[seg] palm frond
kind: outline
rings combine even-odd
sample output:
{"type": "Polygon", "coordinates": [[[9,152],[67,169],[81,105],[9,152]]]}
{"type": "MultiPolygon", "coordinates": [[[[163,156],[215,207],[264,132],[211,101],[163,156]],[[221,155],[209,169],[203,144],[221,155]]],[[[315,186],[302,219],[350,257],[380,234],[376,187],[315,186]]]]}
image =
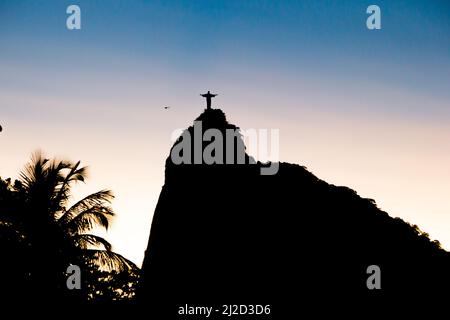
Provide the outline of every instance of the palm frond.
{"type": "Polygon", "coordinates": [[[61,191],[61,185],[65,178],[64,170],[71,168],[72,164],[69,162],[45,159],[41,151],[37,151],[32,155],[31,160],[20,174],[20,180],[27,194],[28,201],[32,208],[38,211],[47,211],[50,217],[54,218],[55,214],[63,209],[63,204],[56,200],[55,196],[61,191]]]}
{"type": "Polygon", "coordinates": [[[101,250],[87,249],[89,250],[83,250],[83,257],[90,263],[97,265],[101,269],[105,271],[116,271],[120,272],[132,269],[133,270],[138,270],[137,266],[132,262],[121,255],[117,253],[111,251],[101,250]]]}
{"type": "Polygon", "coordinates": [[[41,151],[37,151],[32,154],[30,162],[26,164],[24,170],[20,172],[20,180],[24,186],[28,189],[42,177],[44,176],[47,165],[49,160],[44,158],[41,151]]]}
{"type": "Polygon", "coordinates": [[[99,236],[98,236],[91,234],[78,234],[71,237],[71,238],[74,243],[78,248],[83,249],[88,249],[94,246],[96,247],[103,246],[105,250],[110,251],[111,251],[112,247],[112,245],[105,239],[99,236]]]}
{"type": "MultiPolygon", "coordinates": [[[[91,194],[82,199],[76,203],[70,208],[64,212],[59,221],[62,225],[66,224],[77,216],[81,213],[93,207],[103,207],[107,204],[110,204],[114,196],[111,190],[102,190],[101,191],[91,194]]],[[[108,215],[113,215],[112,210],[108,215]]]]}
{"type": "Polygon", "coordinates": [[[65,168],[70,170],[65,176],[63,180],[60,185],[59,190],[55,198],[58,203],[65,203],[69,199],[71,183],[74,182],[84,182],[87,175],[87,167],[79,168],[80,162],[79,160],[76,164],[71,164],[69,168],[65,168]]]}
{"type": "Polygon", "coordinates": [[[102,206],[93,206],[81,212],[70,220],[66,222],[64,220],[61,224],[61,227],[69,232],[69,234],[80,234],[90,230],[97,226],[103,227],[107,230],[109,226],[109,217],[114,215],[113,211],[110,207],[102,206]]]}

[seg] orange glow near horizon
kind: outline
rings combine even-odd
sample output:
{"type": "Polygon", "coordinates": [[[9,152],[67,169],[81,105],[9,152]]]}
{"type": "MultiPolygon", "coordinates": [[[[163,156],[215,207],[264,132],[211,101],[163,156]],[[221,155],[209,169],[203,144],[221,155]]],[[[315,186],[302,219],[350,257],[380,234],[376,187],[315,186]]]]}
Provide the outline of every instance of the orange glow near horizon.
{"type": "MultiPolygon", "coordinates": [[[[350,115],[332,111],[325,113],[318,111],[333,103],[339,105],[342,101],[318,97],[313,106],[300,106],[288,116],[283,112],[270,108],[270,100],[277,97],[265,95],[269,102],[257,101],[256,106],[265,111],[256,114],[238,101],[245,100],[243,92],[225,92],[226,99],[217,102],[226,113],[229,121],[244,129],[280,128],[280,161],[303,164],[318,177],[330,183],[347,186],[357,191],[361,196],[375,199],[380,208],[411,223],[416,224],[432,238],[439,240],[445,249],[450,249],[450,236],[448,230],[450,223],[450,170],[448,166],[450,158],[450,128],[438,123],[391,117],[387,118],[381,113],[377,115],[350,115]]],[[[197,115],[202,112],[202,101],[198,99],[198,107],[183,109],[183,98],[171,102],[175,107],[166,112],[156,103],[145,109],[139,115],[120,110],[108,104],[112,114],[102,115],[108,105],[78,106],[79,112],[90,112],[96,121],[87,121],[81,127],[76,118],[71,122],[55,122],[51,125],[35,125],[25,120],[3,119],[6,124],[0,138],[0,148],[9,152],[1,152],[0,176],[17,178],[19,172],[28,160],[32,151],[40,148],[50,157],[66,158],[74,161],[81,160],[83,165],[89,166],[90,177],[85,185],[78,186],[74,191],[75,199],[89,193],[106,188],[112,189],[116,196],[113,206],[117,215],[105,237],[113,244],[114,250],[140,265],[146,248],[152,217],[164,179],[164,162],[171,146],[170,136],[173,130],[189,126],[197,115]],[[135,123],[125,131],[121,130],[120,122],[129,121],[135,123]]],[[[30,97],[25,102],[37,109],[44,107],[41,99],[30,97]]],[[[24,102],[18,97],[9,97],[4,103],[19,105],[24,102]]],[[[67,105],[65,100],[53,101],[57,105],[67,105]]],[[[47,99],[46,107],[52,109],[47,99]]],[[[297,103],[292,99],[291,104],[297,103]]]]}

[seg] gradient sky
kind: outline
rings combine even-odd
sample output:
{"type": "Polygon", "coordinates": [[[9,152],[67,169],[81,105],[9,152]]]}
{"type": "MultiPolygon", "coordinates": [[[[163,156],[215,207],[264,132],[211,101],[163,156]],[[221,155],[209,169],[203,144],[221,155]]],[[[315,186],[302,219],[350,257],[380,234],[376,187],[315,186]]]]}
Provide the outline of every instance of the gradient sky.
{"type": "Polygon", "coordinates": [[[106,236],[112,243],[115,250],[140,265],[146,248],[152,215],[164,178],[164,161],[171,147],[170,135],[174,129],[187,127],[202,111],[205,103],[199,94],[207,90],[220,92],[214,103],[226,112],[229,120],[242,128],[280,128],[280,159],[301,164],[329,183],[350,186],[362,196],[375,199],[380,208],[419,226],[450,250],[450,0],[415,1],[318,1],[193,1],[0,1],[0,123],[4,129],[0,136],[0,177],[16,177],[34,149],[42,149],[47,155],[77,160],[90,167],[90,178],[87,184],[76,189],[77,197],[104,188],[111,188],[117,196],[114,205],[117,216],[106,236]],[[382,30],[369,31],[366,27],[366,9],[371,3],[381,6],[382,30]],[[66,27],[66,7],[74,3],[81,7],[82,30],[69,31],[66,27]]]}

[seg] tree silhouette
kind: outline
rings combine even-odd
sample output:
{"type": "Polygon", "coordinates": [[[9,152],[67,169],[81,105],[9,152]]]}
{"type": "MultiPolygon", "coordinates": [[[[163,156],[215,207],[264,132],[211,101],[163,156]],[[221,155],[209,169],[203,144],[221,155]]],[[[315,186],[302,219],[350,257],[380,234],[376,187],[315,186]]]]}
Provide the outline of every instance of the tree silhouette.
{"type": "Polygon", "coordinates": [[[74,253],[76,258],[82,260],[87,258],[89,262],[97,263],[101,267],[109,269],[122,269],[128,266],[130,262],[111,251],[112,247],[110,243],[102,237],[88,233],[95,227],[102,227],[108,230],[110,217],[115,215],[110,205],[114,196],[110,190],[102,190],[87,196],[69,207],[69,201],[71,197],[71,187],[78,182],[84,182],[87,176],[87,167],[80,167],[80,161],[74,163],[63,161],[51,160],[44,158],[41,152],[36,152],[20,175],[20,180],[24,189],[30,221],[37,223],[53,237],[45,236],[52,241],[57,239],[74,253]],[[93,249],[100,247],[104,250],[93,249]]]}
{"type": "Polygon", "coordinates": [[[89,195],[71,205],[72,199],[72,188],[75,184],[86,181],[87,169],[81,166],[79,161],[75,163],[67,161],[45,159],[41,152],[36,152],[20,174],[20,179],[13,184],[10,179],[0,181],[0,227],[3,233],[0,238],[1,246],[8,249],[7,257],[14,261],[20,261],[15,265],[20,267],[18,273],[16,267],[6,267],[5,278],[12,275],[12,287],[17,287],[21,297],[26,291],[33,298],[43,296],[58,300],[77,297],[82,300],[92,297],[92,285],[75,292],[68,292],[66,285],[66,269],[71,264],[79,265],[87,278],[92,280],[98,270],[105,273],[117,273],[126,274],[130,269],[139,270],[132,262],[113,252],[111,244],[103,238],[92,233],[94,228],[103,228],[107,230],[114,213],[110,205],[114,197],[110,190],[102,190],[89,195]],[[16,282],[19,277],[24,279],[20,282],[16,282]]]}

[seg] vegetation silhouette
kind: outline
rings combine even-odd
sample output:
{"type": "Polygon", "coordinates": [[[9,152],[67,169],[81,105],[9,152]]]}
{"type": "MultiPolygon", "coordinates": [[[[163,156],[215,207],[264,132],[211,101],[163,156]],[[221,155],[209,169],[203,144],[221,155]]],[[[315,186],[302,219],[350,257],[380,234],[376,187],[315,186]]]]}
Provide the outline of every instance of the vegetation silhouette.
{"type": "MultiPolygon", "coordinates": [[[[378,208],[374,200],[362,198],[349,188],[331,185],[318,178],[304,167],[295,164],[281,163],[277,175],[261,175],[261,168],[268,165],[255,160],[246,154],[244,164],[174,164],[170,155],[166,160],[165,179],[155,212],[142,272],[131,262],[113,251],[109,242],[90,232],[99,227],[107,229],[114,214],[110,206],[113,196],[111,190],[101,190],[71,204],[71,187],[86,180],[86,168],[72,162],[47,159],[37,151],[16,181],[0,179],[0,251],[3,257],[0,266],[1,301],[39,302],[47,304],[93,301],[108,303],[115,300],[128,301],[137,296],[137,304],[126,304],[144,309],[150,319],[176,319],[177,308],[189,304],[220,306],[224,304],[272,304],[274,309],[273,319],[284,319],[317,305],[328,306],[334,302],[365,301],[381,306],[399,297],[437,299],[450,287],[450,256],[437,241],[431,241],[426,233],[398,218],[393,218],[378,208]],[[68,290],[66,286],[66,268],[73,263],[82,267],[82,290],[68,290]],[[381,270],[381,290],[368,290],[366,283],[369,265],[378,265],[381,270]]],[[[208,108],[195,120],[202,121],[202,131],[213,128],[222,132],[224,139],[233,139],[235,156],[239,150],[246,150],[240,134],[227,136],[226,129],[240,129],[228,122],[222,110],[208,108]]],[[[194,136],[194,126],[184,131],[194,136]]],[[[194,163],[194,145],[189,155],[194,163]]],[[[170,151],[184,140],[180,137],[170,151]]],[[[210,143],[202,141],[202,150],[210,143]]],[[[223,161],[229,151],[223,149],[223,161]]]]}
{"type": "Polygon", "coordinates": [[[86,180],[88,170],[79,163],[46,159],[41,152],[36,152],[20,175],[20,179],[12,183],[11,179],[0,180],[0,246],[3,258],[8,262],[1,264],[0,274],[2,286],[2,296],[6,299],[20,301],[42,301],[79,302],[97,299],[101,300],[106,296],[117,299],[128,298],[134,294],[134,287],[124,291],[124,280],[109,279],[108,275],[113,274],[121,278],[128,274],[135,278],[139,270],[133,263],[122,256],[113,252],[111,244],[103,238],[89,232],[96,228],[108,228],[110,219],[115,214],[109,205],[114,197],[110,190],[102,190],[87,196],[70,206],[72,185],[86,180]],[[68,277],[66,270],[70,264],[81,266],[83,283],[80,290],[68,290],[66,283],[68,277]]]}
{"type": "MultiPolygon", "coordinates": [[[[442,249],[438,241],[433,241],[416,226],[411,225],[399,218],[394,218],[378,208],[374,200],[362,198],[352,189],[326,183],[298,164],[280,163],[277,175],[260,175],[260,168],[266,164],[255,162],[247,155],[245,164],[174,164],[169,155],[165,167],[165,179],[154,215],[137,298],[151,315],[175,315],[180,305],[191,304],[220,306],[227,303],[249,304],[273,304],[277,314],[273,319],[283,319],[280,314],[293,315],[318,304],[324,306],[337,301],[364,301],[382,304],[387,303],[394,297],[436,297],[449,288],[449,253],[442,249]],[[378,265],[381,270],[381,290],[369,290],[366,284],[368,278],[367,269],[370,265],[378,265]]],[[[225,133],[226,129],[238,127],[227,122],[225,115],[220,109],[207,109],[195,120],[201,120],[203,129],[215,128],[225,133]]],[[[195,133],[192,125],[184,132],[195,133]]],[[[239,145],[243,145],[242,137],[237,137],[239,145]]],[[[171,149],[183,141],[180,137],[171,149]]]]}

